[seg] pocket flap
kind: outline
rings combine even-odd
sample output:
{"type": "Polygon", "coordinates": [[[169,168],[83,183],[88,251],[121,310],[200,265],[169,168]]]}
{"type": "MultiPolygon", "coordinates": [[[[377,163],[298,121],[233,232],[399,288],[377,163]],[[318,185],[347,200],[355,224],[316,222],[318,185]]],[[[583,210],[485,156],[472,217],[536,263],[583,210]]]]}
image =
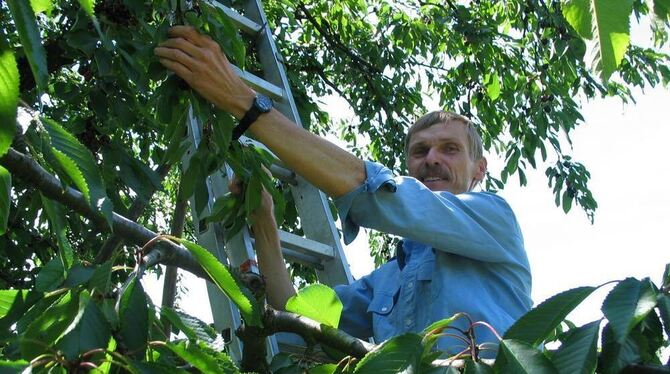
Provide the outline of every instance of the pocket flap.
{"type": "Polygon", "coordinates": [[[392,310],[394,306],[394,293],[379,292],[373,296],[367,311],[381,315],[388,315],[392,310]]]}

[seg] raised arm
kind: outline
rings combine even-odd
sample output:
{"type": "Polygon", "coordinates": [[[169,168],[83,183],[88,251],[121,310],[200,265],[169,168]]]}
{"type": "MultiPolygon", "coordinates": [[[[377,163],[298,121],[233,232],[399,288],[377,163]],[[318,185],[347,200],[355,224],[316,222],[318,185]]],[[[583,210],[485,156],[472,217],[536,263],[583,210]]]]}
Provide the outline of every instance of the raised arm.
{"type": "MultiPolygon", "coordinates": [[[[255,137],[269,148],[285,163],[292,169],[328,195],[335,197],[343,195],[361,184],[365,178],[365,168],[362,160],[322,138],[310,133],[289,120],[274,108],[271,112],[261,115],[248,129],[255,137]]],[[[229,62],[217,43],[207,36],[199,33],[192,27],[176,26],[169,30],[169,39],[158,46],[154,51],[162,65],[173,71],[195,90],[210,102],[240,119],[251,106],[255,93],[252,89],[245,85],[232,69],[229,62]]]]}
{"type": "MultiPolygon", "coordinates": [[[[266,282],[266,290],[268,303],[274,308],[278,310],[285,310],[285,306],[288,299],[295,294],[295,290],[289,276],[283,256],[281,252],[280,241],[278,234],[278,230],[273,213],[273,203],[272,198],[267,191],[263,189],[260,205],[253,214],[253,219],[254,223],[251,228],[254,234],[256,254],[260,271],[266,282]]],[[[234,182],[229,184],[230,191],[236,194],[240,194],[240,186],[234,182]]]]}

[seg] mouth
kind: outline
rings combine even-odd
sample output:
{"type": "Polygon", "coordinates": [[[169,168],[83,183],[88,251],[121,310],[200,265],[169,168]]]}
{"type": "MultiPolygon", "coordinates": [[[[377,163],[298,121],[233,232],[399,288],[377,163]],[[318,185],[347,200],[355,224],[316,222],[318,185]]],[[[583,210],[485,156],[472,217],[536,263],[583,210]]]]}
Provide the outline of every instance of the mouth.
{"type": "Polygon", "coordinates": [[[448,181],[448,178],[436,177],[432,177],[424,177],[419,180],[424,183],[429,183],[443,181],[448,181]]]}

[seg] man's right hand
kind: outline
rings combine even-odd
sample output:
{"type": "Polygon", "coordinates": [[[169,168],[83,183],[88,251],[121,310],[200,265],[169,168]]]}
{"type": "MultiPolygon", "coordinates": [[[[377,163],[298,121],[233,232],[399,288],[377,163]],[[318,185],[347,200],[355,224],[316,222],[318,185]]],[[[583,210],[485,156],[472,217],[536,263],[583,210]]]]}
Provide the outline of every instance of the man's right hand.
{"type": "Polygon", "coordinates": [[[158,57],[161,64],[173,71],[202,96],[223,110],[233,114],[236,118],[240,119],[251,105],[255,94],[234,72],[228,60],[221,50],[220,46],[208,36],[201,34],[194,28],[189,26],[174,26],[168,30],[169,38],[153,50],[158,57]]]}

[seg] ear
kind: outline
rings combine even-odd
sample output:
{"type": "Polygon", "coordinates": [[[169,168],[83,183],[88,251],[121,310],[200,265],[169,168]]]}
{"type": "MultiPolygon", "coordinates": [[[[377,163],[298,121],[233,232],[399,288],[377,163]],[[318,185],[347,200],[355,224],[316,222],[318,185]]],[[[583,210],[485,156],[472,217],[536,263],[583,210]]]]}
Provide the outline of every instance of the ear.
{"type": "Polygon", "coordinates": [[[475,164],[476,164],[476,172],[474,178],[474,179],[477,183],[482,182],[486,174],[487,168],[487,161],[485,157],[481,157],[475,164]]]}

